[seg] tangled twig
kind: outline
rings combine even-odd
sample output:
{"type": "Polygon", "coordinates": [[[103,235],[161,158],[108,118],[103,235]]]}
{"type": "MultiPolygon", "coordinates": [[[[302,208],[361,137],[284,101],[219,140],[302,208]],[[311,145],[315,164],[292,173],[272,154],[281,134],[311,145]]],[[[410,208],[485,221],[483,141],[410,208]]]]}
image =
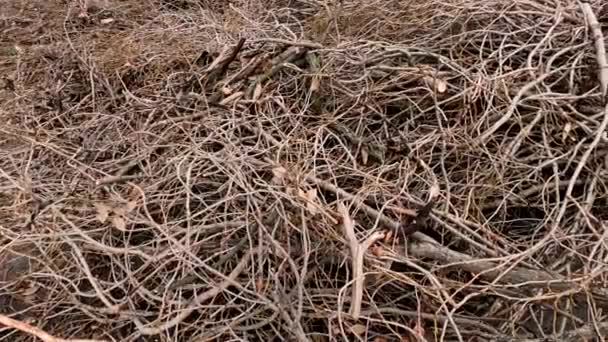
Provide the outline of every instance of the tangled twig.
{"type": "Polygon", "coordinates": [[[36,327],[30,325],[30,324],[17,320],[11,318],[7,316],[0,314],[0,323],[6,326],[16,329],[34,336],[40,339],[45,342],[105,342],[102,340],[80,339],[64,339],[55,337],[36,327]]]}
{"type": "MultiPolygon", "coordinates": [[[[49,318],[43,327],[48,335],[133,341],[149,336],[161,340],[488,340],[532,341],[549,337],[571,338],[578,333],[589,338],[605,339],[608,246],[606,242],[608,75],[601,18],[606,10],[604,2],[467,0],[457,1],[250,1],[226,3],[215,1],[120,2],[86,1],[79,6],[60,6],[54,1],[36,1],[29,7],[16,0],[3,6],[3,42],[21,42],[0,45],[0,72],[6,86],[0,93],[0,305],[8,317],[49,318]]],[[[31,333],[16,333],[14,341],[30,341],[31,333]]]]}

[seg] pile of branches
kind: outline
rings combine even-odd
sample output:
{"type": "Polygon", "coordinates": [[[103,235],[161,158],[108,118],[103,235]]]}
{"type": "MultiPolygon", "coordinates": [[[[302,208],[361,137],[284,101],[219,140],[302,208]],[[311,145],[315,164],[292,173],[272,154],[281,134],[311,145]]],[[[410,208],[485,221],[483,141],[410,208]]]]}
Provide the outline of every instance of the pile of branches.
{"type": "Polygon", "coordinates": [[[607,100],[608,70],[604,48],[607,5],[602,1],[545,0],[319,1],[292,0],[215,2],[159,1],[89,1],[66,4],[44,1],[15,1],[3,8],[0,71],[4,82],[0,97],[0,290],[2,336],[13,341],[80,339],[111,341],[560,341],[603,340],[607,334],[608,190],[607,100]]]}

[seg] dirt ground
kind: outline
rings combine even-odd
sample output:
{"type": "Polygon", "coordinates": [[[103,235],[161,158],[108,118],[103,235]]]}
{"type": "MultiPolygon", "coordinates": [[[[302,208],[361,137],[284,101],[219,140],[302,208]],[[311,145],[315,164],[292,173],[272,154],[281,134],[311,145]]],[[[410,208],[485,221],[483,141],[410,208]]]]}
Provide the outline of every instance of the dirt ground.
{"type": "Polygon", "coordinates": [[[543,0],[225,0],[85,0],[75,1],[1,0],[0,9],[0,337],[2,341],[399,341],[604,341],[608,335],[608,133],[606,38],[608,31],[608,5],[605,1],[543,0]]]}

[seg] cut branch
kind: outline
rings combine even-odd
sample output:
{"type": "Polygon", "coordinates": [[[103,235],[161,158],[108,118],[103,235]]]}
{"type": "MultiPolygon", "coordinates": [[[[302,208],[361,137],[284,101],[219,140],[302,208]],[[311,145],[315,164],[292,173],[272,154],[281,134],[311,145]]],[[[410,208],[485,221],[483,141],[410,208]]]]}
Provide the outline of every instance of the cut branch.
{"type": "Polygon", "coordinates": [[[370,246],[377,241],[384,238],[384,233],[378,232],[374,233],[361,243],[357,240],[354,229],[355,224],[348,212],[348,210],[342,203],[338,203],[338,211],[342,217],[342,226],[348,241],[352,257],[353,286],[350,313],[354,320],[358,320],[360,316],[361,310],[364,282],[364,276],[363,271],[364,257],[365,253],[370,246]]]}

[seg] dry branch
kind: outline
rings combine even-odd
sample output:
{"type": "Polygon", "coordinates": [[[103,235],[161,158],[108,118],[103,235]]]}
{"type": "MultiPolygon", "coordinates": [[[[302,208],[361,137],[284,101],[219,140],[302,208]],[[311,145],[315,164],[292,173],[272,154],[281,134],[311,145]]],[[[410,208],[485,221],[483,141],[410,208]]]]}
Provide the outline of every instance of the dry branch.
{"type": "MultiPolygon", "coordinates": [[[[34,9],[18,0],[5,2],[1,14],[10,23],[4,40],[23,44],[0,44],[0,78],[5,74],[7,89],[0,90],[0,301],[25,310],[33,317],[53,317],[53,334],[94,338],[85,328],[101,325],[111,340],[134,340],[153,333],[180,340],[311,340],[319,334],[330,340],[351,340],[353,317],[361,339],[517,340],[564,337],[584,326],[584,336],[603,335],[603,313],[608,310],[604,202],[607,197],[606,147],[608,120],[607,81],[600,1],[536,1],[468,0],[461,7],[445,1],[240,1],[225,7],[221,1],[192,6],[193,1],[124,2],[117,12],[113,2],[89,1],[81,8],[38,0],[34,9]],[[339,226],[333,204],[342,202],[363,227],[339,226]],[[138,204],[125,216],[94,205],[117,200],[138,204]],[[441,76],[441,91],[430,92],[419,70],[441,76]],[[351,246],[352,275],[342,272],[344,241],[351,246]],[[421,198],[430,188],[441,190],[433,204],[421,198]],[[343,320],[341,300],[350,306],[351,318],[343,320]],[[345,283],[352,287],[346,299],[341,296],[345,283]],[[387,227],[386,238],[369,248],[387,227]],[[118,217],[116,230],[105,220],[118,217]],[[588,81],[599,78],[600,91],[588,81]],[[493,326],[475,325],[474,317],[493,326]]],[[[20,333],[14,341],[29,341],[34,337],[20,333]]]]}
{"type": "Polygon", "coordinates": [[[155,335],[160,334],[173,327],[181,323],[185,319],[205,301],[214,297],[226,290],[227,287],[236,283],[236,279],[245,269],[250,261],[251,257],[260,252],[260,249],[253,249],[246,253],[225,280],[216,285],[211,289],[199,294],[193,298],[187,306],[171,319],[163,323],[154,324],[153,326],[145,326],[139,319],[135,318],[134,321],[140,333],[144,335],[155,335]]]}
{"type": "Polygon", "coordinates": [[[603,33],[602,34],[601,26],[588,0],[586,1],[581,1],[582,10],[591,31],[593,39],[595,44],[597,64],[598,64],[598,78],[600,82],[600,87],[602,102],[606,104],[608,92],[608,62],[606,58],[606,52],[603,33]]]}
{"type": "MultiPolygon", "coordinates": [[[[428,258],[458,267],[470,272],[477,274],[490,281],[496,281],[500,283],[507,284],[518,285],[525,284],[532,287],[543,287],[547,286],[559,289],[566,289],[571,288],[576,285],[567,280],[558,278],[545,272],[520,268],[516,268],[505,272],[501,270],[501,266],[495,262],[478,259],[469,255],[452,250],[439,244],[435,240],[424,234],[416,231],[412,236],[415,241],[410,242],[408,246],[410,253],[422,258],[428,258]]],[[[329,183],[312,176],[307,176],[307,180],[312,182],[323,188],[334,192],[342,198],[350,201],[365,212],[381,222],[394,229],[400,227],[399,223],[395,222],[381,213],[358,201],[355,196],[329,183]]]]}
{"type": "Polygon", "coordinates": [[[40,339],[45,342],[106,342],[102,340],[78,339],[64,339],[55,337],[36,327],[30,325],[30,324],[17,320],[11,318],[7,316],[0,314],[0,324],[13,328],[34,336],[40,339]]]}
{"type": "Polygon", "coordinates": [[[516,111],[518,106],[523,98],[527,95],[529,91],[543,82],[543,81],[553,74],[551,73],[545,73],[528,83],[519,90],[516,95],[511,101],[509,106],[506,112],[488,129],[478,138],[478,142],[481,144],[485,143],[489,138],[493,136],[495,132],[503,126],[503,125],[511,120],[511,118],[516,111]]]}
{"type": "Polygon", "coordinates": [[[341,215],[342,219],[342,226],[348,242],[351,253],[353,280],[352,298],[350,310],[350,314],[354,320],[358,320],[360,316],[363,294],[363,289],[365,280],[363,268],[364,264],[364,256],[368,249],[376,242],[384,238],[385,234],[381,232],[374,232],[362,242],[359,242],[354,232],[355,223],[350,216],[346,207],[342,203],[338,203],[338,211],[341,215]]]}
{"type": "Polygon", "coordinates": [[[608,335],[608,322],[600,322],[596,324],[591,323],[575,329],[559,334],[555,334],[541,338],[536,338],[528,339],[512,337],[504,337],[493,339],[492,342],[574,342],[585,341],[589,339],[592,341],[596,339],[601,340],[605,340],[608,335]]]}
{"type": "Polygon", "coordinates": [[[558,290],[570,289],[576,286],[573,282],[556,277],[541,271],[524,269],[519,267],[506,271],[503,270],[504,266],[492,261],[487,261],[461,253],[452,250],[435,243],[419,242],[411,242],[408,246],[408,251],[414,256],[421,258],[428,258],[440,262],[444,265],[448,265],[459,268],[480,276],[488,281],[511,285],[537,287],[549,287],[558,290]]]}

